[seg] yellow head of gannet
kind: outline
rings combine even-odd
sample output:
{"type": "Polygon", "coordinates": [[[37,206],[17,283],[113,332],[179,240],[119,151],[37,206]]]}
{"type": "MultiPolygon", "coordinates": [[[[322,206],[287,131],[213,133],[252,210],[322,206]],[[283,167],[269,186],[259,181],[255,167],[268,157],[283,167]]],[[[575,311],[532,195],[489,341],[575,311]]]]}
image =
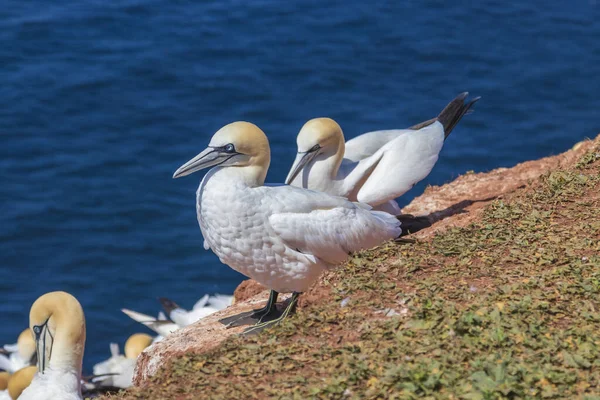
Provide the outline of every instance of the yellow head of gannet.
{"type": "Polygon", "coordinates": [[[173,178],[181,177],[212,166],[222,166],[239,167],[240,171],[252,185],[261,186],[264,182],[270,163],[270,149],[268,139],[262,130],[252,123],[240,121],[228,124],[214,134],[207,148],[182,166],[174,173],[173,178]]]}
{"type": "Polygon", "coordinates": [[[24,329],[19,336],[17,342],[19,356],[24,360],[28,361],[32,359],[35,354],[36,350],[36,345],[32,333],[30,329],[24,329]]]}
{"type": "Polygon", "coordinates": [[[126,358],[131,359],[136,359],[142,352],[145,349],[152,344],[153,339],[150,335],[143,333],[136,333],[129,337],[125,344],[124,351],[126,358]]]}
{"type": "Polygon", "coordinates": [[[56,369],[67,369],[81,371],[86,336],[85,319],[84,314],[81,306],[77,299],[68,293],[59,291],[45,294],[37,299],[32,306],[30,312],[30,327],[35,339],[39,373],[44,374],[47,368],[56,369]]]}
{"type": "Polygon", "coordinates": [[[8,384],[8,390],[10,397],[14,400],[18,399],[21,394],[31,383],[38,369],[34,366],[30,366],[21,369],[15,372],[10,378],[8,384]]]}
{"type": "Polygon", "coordinates": [[[1,371],[3,372],[0,372],[0,391],[6,390],[8,386],[8,383],[10,375],[8,372],[1,371]]]}
{"type": "Polygon", "coordinates": [[[327,159],[333,156],[331,167],[329,172],[334,178],[343,159],[345,147],[345,141],[342,129],[337,122],[329,118],[317,118],[307,121],[300,131],[297,137],[298,154],[286,181],[288,185],[295,179],[298,174],[318,156],[323,156],[322,159],[327,159]]]}

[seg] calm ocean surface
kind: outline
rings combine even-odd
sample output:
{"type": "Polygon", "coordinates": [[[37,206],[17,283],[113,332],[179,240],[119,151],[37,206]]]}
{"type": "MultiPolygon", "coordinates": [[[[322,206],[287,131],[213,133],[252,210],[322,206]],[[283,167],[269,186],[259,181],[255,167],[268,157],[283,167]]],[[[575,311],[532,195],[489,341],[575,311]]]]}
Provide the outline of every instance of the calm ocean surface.
{"type": "Polygon", "coordinates": [[[338,2],[215,1],[195,2],[158,0],[53,2],[8,0],[0,14],[0,343],[14,342],[18,333],[28,325],[28,308],[39,295],[52,290],[67,290],[78,298],[86,311],[88,335],[84,370],[109,355],[108,341],[123,342],[132,333],[143,330],[119,311],[123,306],[155,315],[159,307],[156,297],[166,295],[188,308],[205,293],[231,293],[243,277],[220,263],[213,253],[204,251],[195,213],[195,191],[203,174],[172,181],[173,171],[204,148],[214,131],[234,120],[249,120],[260,126],[270,138],[273,157],[267,182],[283,182],[295,153],[295,136],[306,119],[326,115],[338,120],[348,138],[374,129],[403,128],[434,116],[460,91],[482,96],[475,113],[466,117],[452,133],[432,174],[401,200],[404,205],[428,184],[442,184],[469,170],[483,171],[562,152],[583,138],[595,136],[600,130],[600,6],[595,0],[530,4],[485,1],[469,2],[416,1],[338,2]]]}

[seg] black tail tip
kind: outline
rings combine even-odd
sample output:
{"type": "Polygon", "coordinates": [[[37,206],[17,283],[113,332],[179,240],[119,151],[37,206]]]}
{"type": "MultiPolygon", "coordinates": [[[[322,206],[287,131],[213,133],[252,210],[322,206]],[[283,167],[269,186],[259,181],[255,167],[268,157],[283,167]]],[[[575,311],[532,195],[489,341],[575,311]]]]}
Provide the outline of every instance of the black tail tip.
{"type": "Polygon", "coordinates": [[[438,121],[440,121],[444,127],[445,137],[447,138],[448,136],[464,115],[469,114],[473,112],[472,108],[475,103],[481,99],[480,95],[468,101],[467,100],[469,92],[462,92],[453,99],[441,112],[438,117],[438,121]]]}
{"type": "Polygon", "coordinates": [[[176,303],[170,299],[165,297],[159,297],[158,299],[161,304],[161,305],[167,314],[168,314],[175,309],[180,308],[177,303],[176,303]]]}

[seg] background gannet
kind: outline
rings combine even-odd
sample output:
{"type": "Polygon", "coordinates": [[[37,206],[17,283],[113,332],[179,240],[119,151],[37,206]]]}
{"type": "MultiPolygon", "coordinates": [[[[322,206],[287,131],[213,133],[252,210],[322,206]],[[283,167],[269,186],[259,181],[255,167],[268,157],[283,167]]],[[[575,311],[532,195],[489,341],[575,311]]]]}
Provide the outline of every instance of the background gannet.
{"type": "MultiPolygon", "coordinates": [[[[10,399],[14,400],[19,399],[26,399],[26,397],[20,397],[23,392],[31,383],[38,369],[34,366],[27,366],[15,372],[10,378],[8,384],[8,392],[10,399]]],[[[46,399],[46,397],[41,397],[38,399],[46,399]]]]}
{"type": "Polygon", "coordinates": [[[34,335],[36,343],[37,361],[38,371],[29,387],[23,391],[20,400],[71,400],[82,399],[81,390],[81,374],[86,334],[85,317],[81,306],[75,297],[65,292],[52,292],[39,297],[32,306],[30,312],[30,328],[34,335]]]}
{"type": "Polygon", "coordinates": [[[0,391],[6,390],[8,384],[8,380],[10,375],[11,374],[5,371],[1,371],[0,374],[0,391]]]}
{"type": "Polygon", "coordinates": [[[131,386],[136,360],[140,353],[152,343],[153,339],[151,336],[144,333],[137,333],[130,336],[127,340],[124,347],[124,355],[120,354],[118,344],[114,343],[110,343],[111,357],[108,359],[93,366],[93,374],[100,377],[95,378],[91,381],[97,386],[106,386],[118,388],[127,388],[131,386]]]}
{"type": "Polygon", "coordinates": [[[171,320],[181,327],[187,326],[207,316],[225,308],[232,304],[233,296],[230,296],[217,294],[213,296],[206,295],[196,302],[191,310],[186,310],[170,299],[163,297],[159,299],[169,319],[171,320]]]}
{"type": "Polygon", "coordinates": [[[3,348],[7,354],[0,354],[0,368],[11,373],[30,365],[35,364],[35,342],[31,332],[29,329],[25,329],[18,337],[16,344],[8,345],[4,345],[3,348]]]}
{"type": "Polygon", "coordinates": [[[155,341],[159,340],[165,337],[179,329],[180,329],[180,326],[165,317],[164,313],[160,312],[158,318],[145,314],[135,311],[129,309],[123,308],[121,311],[135,321],[140,323],[158,334],[158,336],[155,341]]]}
{"type": "MultiPolygon", "coordinates": [[[[305,291],[323,271],[345,261],[349,253],[375,246],[389,239],[398,237],[401,232],[398,220],[388,214],[369,210],[364,206],[328,194],[284,185],[263,187],[270,161],[270,150],[267,136],[256,126],[247,122],[234,122],[222,128],[214,134],[207,148],[176,171],[174,179],[208,167],[214,166],[204,177],[197,191],[197,217],[205,242],[205,248],[211,248],[222,262],[271,289],[271,295],[266,307],[252,314],[258,321],[275,311],[275,304],[278,292],[293,292],[292,298],[281,319],[293,310],[299,293],[305,291]]],[[[268,325],[257,325],[258,330],[268,325]]]]}
{"type": "Polygon", "coordinates": [[[10,396],[7,389],[10,375],[8,372],[4,371],[0,372],[0,400],[11,400],[10,396]]]}
{"type": "Polygon", "coordinates": [[[195,303],[192,310],[189,311],[182,308],[173,301],[163,297],[159,299],[166,313],[160,312],[157,318],[128,309],[122,309],[121,311],[134,320],[148,327],[159,335],[155,340],[156,341],[183,327],[187,326],[210,314],[223,309],[232,304],[233,296],[217,294],[213,296],[205,295],[195,303]]]}
{"type": "Polygon", "coordinates": [[[400,215],[400,208],[395,200],[428,175],[437,161],[445,139],[460,120],[479,98],[475,98],[465,104],[468,92],[459,95],[442,110],[438,117],[415,126],[418,129],[385,130],[366,133],[346,142],[341,128],[335,121],[329,118],[318,118],[308,121],[302,128],[297,137],[298,153],[286,179],[286,183],[296,186],[320,191],[368,204],[378,209],[396,215],[400,215]]]}

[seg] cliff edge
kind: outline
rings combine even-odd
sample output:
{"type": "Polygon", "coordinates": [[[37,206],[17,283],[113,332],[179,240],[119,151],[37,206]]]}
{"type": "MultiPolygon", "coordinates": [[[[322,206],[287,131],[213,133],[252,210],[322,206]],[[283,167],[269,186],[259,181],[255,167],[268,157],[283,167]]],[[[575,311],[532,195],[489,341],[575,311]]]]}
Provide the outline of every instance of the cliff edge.
{"type": "Polygon", "coordinates": [[[268,292],[248,280],[236,293],[236,304],[178,331],[147,349],[139,358],[134,381],[137,387],[115,396],[124,399],[269,398],[376,398],[429,396],[436,398],[538,397],[567,398],[600,393],[600,283],[600,135],[594,140],[582,141],[563,154],[484,173],[469,173],[444,186],[430,187],[404,209],[403,226],[412,232],[399,243],[390,243],[354,256],[343,266],[324,275],[314,287],[302,296],[297,315],[275,328],[254,337],[243,338],[238,335],[243,328],[226,329],[217,319],[261,306],[268,292]]]}

